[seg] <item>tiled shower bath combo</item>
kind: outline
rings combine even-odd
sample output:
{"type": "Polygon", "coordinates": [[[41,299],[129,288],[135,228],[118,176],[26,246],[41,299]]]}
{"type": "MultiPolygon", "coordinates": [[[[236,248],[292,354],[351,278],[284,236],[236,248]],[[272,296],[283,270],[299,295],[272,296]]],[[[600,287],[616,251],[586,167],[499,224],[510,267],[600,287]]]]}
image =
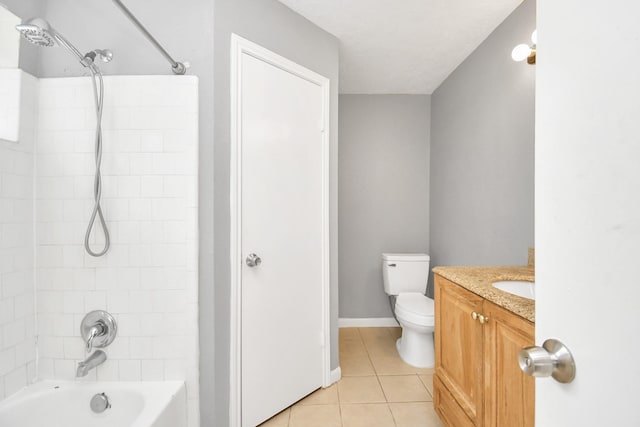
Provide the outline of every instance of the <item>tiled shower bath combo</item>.
{"type": "MultiPolygon", "coordinates": [[[[96,115],[89,77],[36,79],[24,73],[25,90],[35,100],[22,110],[20,142],[0,142],[2,246],[0,250],[1,297],[0,324],[4,331],[0,354],[0,397],[9,396],[30,383],[42,380],[75,380],[78,362],[86,358],[86,343],[80,335],[80,324],[85,315],[94,310],[107,310],[117,321],[117,338],[104,350],[108,359],[80,380],[91,382],[184,380],[189,426],[199,426],[198,389],[198,293],[197,288],[198,232],[198,82],[196,77],[158,76],[127,76],[105,77],[102,176],[102,208],[110,230],[111,248],[103,257],[90,256],[83,246],[87,222],[94,205],[94,140],[96,115]]],[[[96,226],[89,240],[93,248],[100,248],[105,238],[96,226]]]]}

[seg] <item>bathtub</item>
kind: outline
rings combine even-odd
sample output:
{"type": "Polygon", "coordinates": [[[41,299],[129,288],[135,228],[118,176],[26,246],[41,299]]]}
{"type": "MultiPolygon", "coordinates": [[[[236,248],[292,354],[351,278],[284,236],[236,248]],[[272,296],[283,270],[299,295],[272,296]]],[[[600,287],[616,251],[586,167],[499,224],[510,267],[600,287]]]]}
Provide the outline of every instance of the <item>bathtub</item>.
{"type": "Polygon", "coordinates": [[[186,427],[186,396],[184,383],[176,381],[150,382],[96,382],[42,381],[26,388],[0,403],[0,427],[186,427]],[[90,408],[90,401],[93,396],[100,393],[105,393],[112,407],[97,415],[90,408]]]}

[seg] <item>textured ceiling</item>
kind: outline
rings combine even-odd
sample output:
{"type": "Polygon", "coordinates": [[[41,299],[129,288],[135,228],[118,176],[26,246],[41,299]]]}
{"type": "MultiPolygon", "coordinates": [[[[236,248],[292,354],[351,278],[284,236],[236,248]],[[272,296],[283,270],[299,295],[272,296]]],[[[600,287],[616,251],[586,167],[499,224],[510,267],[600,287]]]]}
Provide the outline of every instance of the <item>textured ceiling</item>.
{"type": "Polygon", "coordinates": [[[377,94],[431,94],[462,61],[520,4],[523,0],[278,0],[338,38],[341,44],[340,59],[340,93],[377,94]]]}

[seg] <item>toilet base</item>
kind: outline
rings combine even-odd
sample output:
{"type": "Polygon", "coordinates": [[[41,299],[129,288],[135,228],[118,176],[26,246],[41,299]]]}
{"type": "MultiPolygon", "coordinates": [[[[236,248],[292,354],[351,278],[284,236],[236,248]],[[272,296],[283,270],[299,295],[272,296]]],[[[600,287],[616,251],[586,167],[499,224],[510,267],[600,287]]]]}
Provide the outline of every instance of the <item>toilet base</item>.
{"type": "Polygon", "coordinates": [[[402,337],[397,340],[396,345],[399,355],[404,362],[412,366],[419,368],[431,368],[435,366],[434,343],[433,332],[421,333],[407,331],[407,328],[402,328],[402,337]]]}

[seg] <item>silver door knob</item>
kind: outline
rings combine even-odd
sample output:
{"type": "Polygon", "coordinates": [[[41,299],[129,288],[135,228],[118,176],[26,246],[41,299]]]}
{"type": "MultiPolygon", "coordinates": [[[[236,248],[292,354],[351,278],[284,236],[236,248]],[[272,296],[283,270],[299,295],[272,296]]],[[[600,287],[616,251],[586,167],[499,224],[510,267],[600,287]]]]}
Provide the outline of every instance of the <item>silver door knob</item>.
{"type": "Polygon", "coordinates": [[[548,339],[543,343],[543,347],[533,346],[522,349],[519,353],[519,364],[521,369],[525,374],[536,377],[546,377],[551,376],[557,381],[561,383],[571,383],[575,377],[576,368],[574,359],[570,351],[564,344],[557,340],[553,339],[548,339]]]}
{"type": "Polygon", "coordinates": [[[254,253],[252,253],[247,256],[246,260],[246,264],[250,267],[255,267],[260,265],[262,261],[260,257],[254,253]]]}

